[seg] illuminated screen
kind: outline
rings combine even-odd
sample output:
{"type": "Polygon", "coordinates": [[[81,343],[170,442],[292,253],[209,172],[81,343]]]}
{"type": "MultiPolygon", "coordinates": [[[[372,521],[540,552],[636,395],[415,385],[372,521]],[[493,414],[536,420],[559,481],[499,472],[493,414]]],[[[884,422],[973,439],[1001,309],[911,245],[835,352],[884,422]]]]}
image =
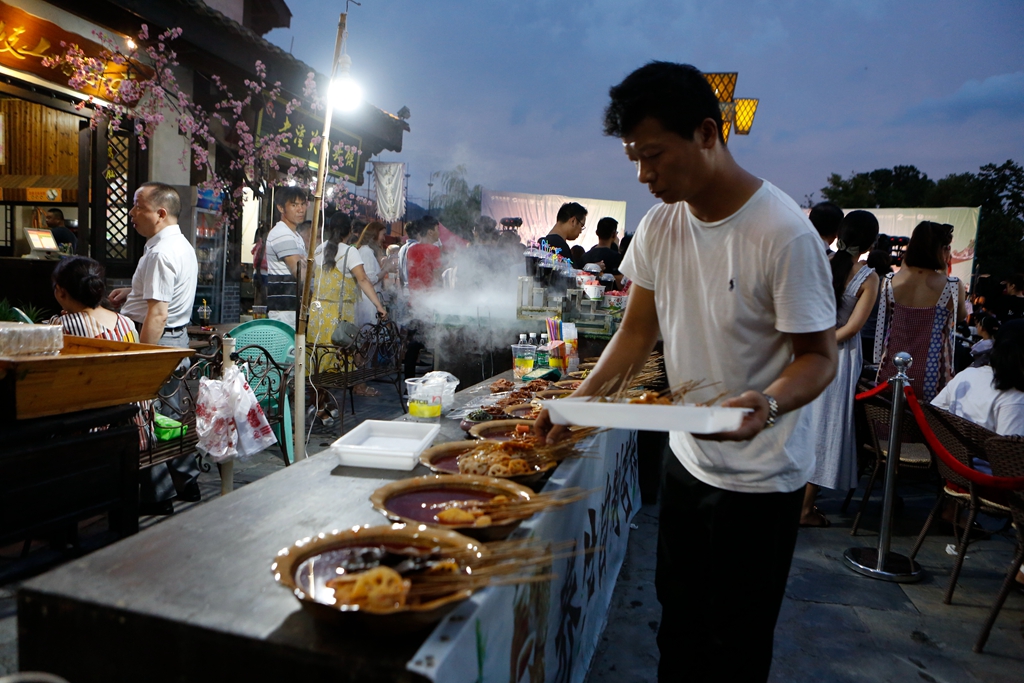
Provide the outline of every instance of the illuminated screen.
{"type": "Polygon", "coordinates": [[[57,245],[51,231],[47,229],[39,229],[25,228],[26,236],[33,249],[55,250],[59,249],[57,245]]]}

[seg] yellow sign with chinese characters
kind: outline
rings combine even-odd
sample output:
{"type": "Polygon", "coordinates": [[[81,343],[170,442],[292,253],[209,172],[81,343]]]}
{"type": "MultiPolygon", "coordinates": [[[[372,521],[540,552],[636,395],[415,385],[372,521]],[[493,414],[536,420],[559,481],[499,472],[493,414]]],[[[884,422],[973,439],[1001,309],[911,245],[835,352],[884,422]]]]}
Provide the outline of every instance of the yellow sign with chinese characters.
{"type": "MultiPolygon", "coordinates": [[[[321,134],[325,122],[322,117],[300,108],[293,109],[289,114],[286,110],[287,102],[279,99],[274,102],[271,109],[264,108],[259,114],[257,135],[290,133],[291,137],[282,156],[289,159],[300,159],[306,162],[307,167],[314,170],[318,168],[321,134]]],[[[364,166],[362,155],[362,138],[332,124],[330,139],[331,146],[329,172],[337,177],[345,177],[359,185],[364,166]]]]}
{"type": "MultiPolygon", "coordinates": [[[[44,79],[64,86],[68,85],[68,76],[58,69],[42,65],[43,57],[57,57],[65,48],[60,47],[62,42],[67,46],[77,45],[88,58],[103,59],[105,49],[102,45],[77,34],[66,31],[58,25],[0,1],[0,65],[16,70],[29,73],[44,79]]],[[[116,90],[127,75],[127,66],[107,62],[103,79],[111,89],[116,90]]],[[[83,88],[83,94],[101,97],[109,96],[102,87],[83,88]]],[[[143,69],[151,72],[147,66],[143,69]]]]}

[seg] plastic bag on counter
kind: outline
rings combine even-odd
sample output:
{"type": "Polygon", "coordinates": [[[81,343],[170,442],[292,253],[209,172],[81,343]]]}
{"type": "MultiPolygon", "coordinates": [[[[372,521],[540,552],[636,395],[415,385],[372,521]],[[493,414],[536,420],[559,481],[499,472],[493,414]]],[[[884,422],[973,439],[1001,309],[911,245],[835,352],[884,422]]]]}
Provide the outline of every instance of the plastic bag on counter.
{"type": "Polygon", "coordinates": [[[445,381],[446,385],[442,393],[442,410],[446,411],[450,410],[454,401],[454,395],[456,388],[459,384],[460,380],[450,373],[442,371],[433,371],[425,374],[422,379],[427,381],[436,380],[441,380],[445,381]]]}
{"type": "Polygon", "coordinates": [[[219,463],[234,458],[244,460],[274,444],[277,440],[256,397],[238,368],[233,366],[226,370],[221,380],[201,378],[196,407],[196,426],[198,437],[197,449],[219,463]]]}
{"type": "Polygon", "coordinates": [[[35,324],[16,322],[0,322],[0,356],[43,355],[58,355],[63,347],[63,329],[61,325],[35,324]]]}

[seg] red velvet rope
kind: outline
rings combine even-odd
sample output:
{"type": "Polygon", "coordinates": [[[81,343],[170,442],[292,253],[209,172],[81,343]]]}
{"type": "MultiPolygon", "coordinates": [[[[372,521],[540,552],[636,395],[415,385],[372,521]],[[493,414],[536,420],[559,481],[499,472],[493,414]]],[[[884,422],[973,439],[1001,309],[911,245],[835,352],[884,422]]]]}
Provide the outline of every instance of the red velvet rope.
{"type": "Polygon", "coordinates": [[[1024,490],[1024,477],[997,477],[980,472],[963,464],[951,454],[946,449],[932,430],[919,404],[912,386],[908,385],[903,389],[911,411],[930,449],[954,472],[977,485],[1004,490],[1024,490]]]}
{"type": "Polygon", "coordinates": [[[870,389],[854,396],[856,400],[864,400],[872,397],[880,393],[889,388],[889,383],[886,381],[870,389]]]}

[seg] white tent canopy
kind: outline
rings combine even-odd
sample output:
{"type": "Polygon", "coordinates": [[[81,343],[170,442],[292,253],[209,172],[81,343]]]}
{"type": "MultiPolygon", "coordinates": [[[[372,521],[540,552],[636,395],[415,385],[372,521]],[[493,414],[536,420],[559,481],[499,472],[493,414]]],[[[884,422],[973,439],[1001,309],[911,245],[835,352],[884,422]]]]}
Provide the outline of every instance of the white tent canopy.
{"type": "Polygon", "coordinates": [[[523,241],[535,241],[548,234],[555,223],[557,213],[562,204],[569,202],[577,202],[586,208],[588,212],[585,232],[572,244],[583,246],[586,250],[597,244],[596,229],[597,222],[602,218],[608,216],[618,221],[620,237],[624,234],[626,222],[626,202],[609,200],[578,198],[556,195],[543,195],[483,190],[481,213],[499,221],[504,218],[519,217],[524,221],[519,233],[523,241]]]}

